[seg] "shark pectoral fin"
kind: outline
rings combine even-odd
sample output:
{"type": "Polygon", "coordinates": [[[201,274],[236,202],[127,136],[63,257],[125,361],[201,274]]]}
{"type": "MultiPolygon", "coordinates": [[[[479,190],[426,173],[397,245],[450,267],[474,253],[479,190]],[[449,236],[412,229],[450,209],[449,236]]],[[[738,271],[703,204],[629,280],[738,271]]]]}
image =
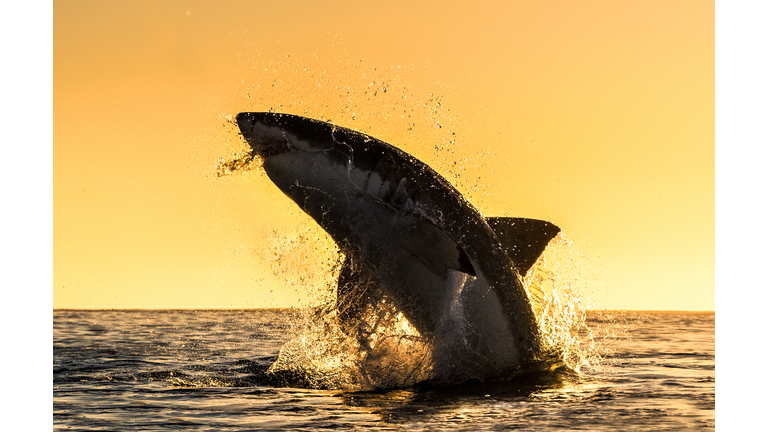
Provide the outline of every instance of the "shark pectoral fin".
{"type": "Polygon", "coordinates": [[[525,275],[538,258],[552,238],[560,232],[560,228],[550,222],[534,219],[503,217],[489,217],[485,219],[495,233],[505,251],[522,275],[525,275]]]}
{"type": "Polygon", "coordinates": [[[410,238],[402,245],[408,252],[434,274],[440,277],[445,277],[446,271],[450,268],[476,277],[476,271],[467,254],[455,241],[442,230],[430,222],[422,219],[411,227],[410,238]]]}
{"type": "Polygon", "coordinates": [[[453,269],[462,272],[472,276],[477,276],[476,271],[465,251],[461,247],[457,245],[457,249],[459,250],[459,258],[457,262],[458,267],[453,269]]]}
{"type": "Polygon", "coordinates": [[[421,332],[431,332],[442,313],[447,275],[452,271],[476,277],[476,271],[466,252],[445,232],[427,220],[416,217],[401,217],[391,221],[384,221],[387,237],[376,237],[375,230],[368,230],[373,239],[361,243],[360,247],[350,248],[346,253],[347,257],[340,270],[337,291],[337,307],[340,324],[346,333],[351,335],[360,322],[365,319],[366,311],[375,309],[378,302],[386,296],[404,315],[409,322],[421,332]]]}

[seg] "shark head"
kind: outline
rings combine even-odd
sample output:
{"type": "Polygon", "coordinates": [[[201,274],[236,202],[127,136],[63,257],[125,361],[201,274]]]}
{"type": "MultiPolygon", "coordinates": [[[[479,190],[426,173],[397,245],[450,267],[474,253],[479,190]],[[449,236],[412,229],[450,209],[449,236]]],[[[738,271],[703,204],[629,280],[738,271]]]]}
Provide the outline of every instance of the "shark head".
{"type": "MultiPolygon", "coordinates": [[[[237,115],[236,119],[242,135],[249,145],[253,156],[262,158],[265,171],[273,182],[288,195],[295,198],[289,190],[298,187],[312,185],[316,187],[318,182],[337,182],[338,172],[346,171],[347,159],[334,139],[334,126],[328,123],[304,118],[288,114],[264,112],[245,112],[237,115]]],[[[320,187],[333,189],[333,184],[324,184],[320,187]]]]}
{"type": "Polygon", "coordinates": [[[262,112],[245,112],[237,115],[236,119],[242,135],[250,146],[252,155],[263,160],[263,168],[272,182],[306,212],[322,224],[321,219],[335,220],[342,214],[328,213],[330,208],[336,208],[346,212],[346,208],[337,204],[346,201],[350,193],[357,189],[350,175],[353,151],[351,145],[346,143],[346,136],[348,132],[332,124],[289,114],[262,112]]]}
{"type": "Polygon", "coordinates": [[[253,154],[266,159],[274,155],[291,152],[322,152],[332,149],[334,142],[332,124],[307,119],[287,114],[264,112],[245,112],[237,115],[236,120],[242,134],[251,148],[253,154]]]}

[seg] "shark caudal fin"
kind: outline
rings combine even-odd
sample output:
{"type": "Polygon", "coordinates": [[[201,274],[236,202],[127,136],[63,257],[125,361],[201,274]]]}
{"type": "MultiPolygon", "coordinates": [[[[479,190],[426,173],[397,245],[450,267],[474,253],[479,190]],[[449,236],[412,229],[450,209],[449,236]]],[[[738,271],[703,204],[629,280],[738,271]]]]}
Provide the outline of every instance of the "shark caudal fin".
{"type": "Polygon", "coordinates": [[[493,230],[510,258],[515,264],[523,277],[535,262],[551,240],[560,232],[560,228],[550,222],[533,219],[506,217],[489,217],[485,220],[493,230]]]}

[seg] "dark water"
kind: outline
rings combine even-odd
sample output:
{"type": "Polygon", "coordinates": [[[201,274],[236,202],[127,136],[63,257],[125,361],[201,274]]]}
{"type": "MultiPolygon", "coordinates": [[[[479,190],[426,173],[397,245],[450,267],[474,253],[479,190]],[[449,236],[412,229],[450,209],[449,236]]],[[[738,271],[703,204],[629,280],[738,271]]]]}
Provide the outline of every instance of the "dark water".
{"type": "Polygon", "coordinates": [[[602,358],[602,368],[545,379],[526,379],[518,382],[476,385],[448,389],[422,388],[374,392],[352,392],[273,387],[266,385],[263,374],[291,334],[291,325],[298,317],[288,310],[251,310],[243,311],[53,311],[53,429],[92,430],[203,430],[220,431],[297,429],[462,430],[706,430],[715,428],[715,315],[711,313],[609,312],[589,313],[587,324],[594,332],[602,358]]]}

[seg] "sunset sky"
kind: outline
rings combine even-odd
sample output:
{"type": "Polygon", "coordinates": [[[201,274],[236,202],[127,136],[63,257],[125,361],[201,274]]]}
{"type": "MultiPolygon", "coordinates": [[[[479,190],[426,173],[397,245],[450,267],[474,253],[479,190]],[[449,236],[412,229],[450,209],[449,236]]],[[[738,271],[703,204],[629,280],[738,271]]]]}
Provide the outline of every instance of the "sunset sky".
{"type": "Polygon", "coordinates": [[[216,178],[216,163],[245,148],[229,118],[239,112],[272,110],[321,118],[365,132],[410,152],[448,177],[485,215],[530,217],[549,220],[560,226],[571,245],[558,247],[551,259],[572,263],[569,271],[596,309],[715,310],[715,2],[688,1],[598,2],[306,2],[82,1],[53,2],[53,308],[246,308],[310,305],[313,293],[281,283],[269,258],[275,247],[307,225],[306,217],[257,170],[216,178]]]}

